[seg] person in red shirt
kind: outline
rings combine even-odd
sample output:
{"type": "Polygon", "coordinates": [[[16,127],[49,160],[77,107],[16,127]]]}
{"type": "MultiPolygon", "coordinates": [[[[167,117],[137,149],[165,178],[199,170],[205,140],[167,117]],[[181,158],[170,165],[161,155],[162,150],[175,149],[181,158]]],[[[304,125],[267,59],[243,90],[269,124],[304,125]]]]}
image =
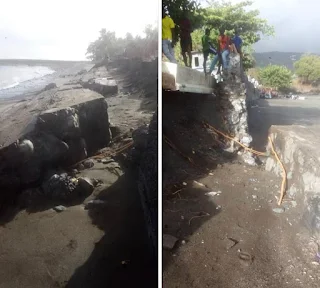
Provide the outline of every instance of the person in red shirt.
{"type": "Polygon", "coordinates": [[[190,67],[191,67],[192,63],[192,53],[191,55],[192,47],[192,41],[191,34],[192,30],[190,21],[187,16],[185,11],[180,22],[180,39],[181,51],[185,65],[185,66],[190,67]],[[187,56],[188,55],[189,60],[189,64],[188,61],[187,56]]]}
{"type": "Polygon", "coordinates": [[[220,34],[218,38],[218,45],[217,54],[212,61],[209,73],[211,74],[215,67],[219,59],[219,57],[222,61],[222,66],[224,71],[226,71],[228,68],[228,59],[230,51],[229,52],[230,41],[230,37],[226,35],[225,34],[225,30],[221,28],[219,31],[220,31],[220,34]]]}

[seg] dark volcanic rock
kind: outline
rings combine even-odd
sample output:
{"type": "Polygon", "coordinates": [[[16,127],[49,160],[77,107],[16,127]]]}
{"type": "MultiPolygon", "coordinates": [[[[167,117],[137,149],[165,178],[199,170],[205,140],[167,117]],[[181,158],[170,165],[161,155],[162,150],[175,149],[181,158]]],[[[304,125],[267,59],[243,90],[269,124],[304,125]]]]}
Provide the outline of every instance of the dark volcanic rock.
{"type": "Polygon", "coordinates": [[[91,101],[90,103],[86,103],[86,105],[79,105],[78,112],[82,138],[84,138],[86,142],[88,154],[91,154],[96,151],[104,147],[108,146],[110,139],[109,121],[108,114],[108,105],[105,99],[102,102],[99,98],[99,101],[91,101]]]}
{"type": "Polygon", "coordinates": [[[79,189],[79,193],[80,193],[85,196],[89,195],[93,192],[94,188],[94,186],[92,182],[89,178],[80,177],[78,180],[79,189]]]}
{"type": "Polygon", "coordinates": [[[94,165],[94,161],[91,159],[89,159],[85,161],[84,160],[83,164],[86,169],[92,168],[94,165]]]}
{"type": "Polygon", "coordinates": [[[56,83],[49,83],[48,86],[47,84],[43,90],[44,91],[45,91],[57,88],[57,87],[56,83]]]}
{"type": "Polygon", "coordinates": [[[69,201],[78,196],[76,190],[77,186],[76,182],[71,181],[74,179],[70,177],[65,173],[63,174],[53,174],[49,179],[44,182],[42,186],[43,192],[45,196],[52,200],[69,201]]]}

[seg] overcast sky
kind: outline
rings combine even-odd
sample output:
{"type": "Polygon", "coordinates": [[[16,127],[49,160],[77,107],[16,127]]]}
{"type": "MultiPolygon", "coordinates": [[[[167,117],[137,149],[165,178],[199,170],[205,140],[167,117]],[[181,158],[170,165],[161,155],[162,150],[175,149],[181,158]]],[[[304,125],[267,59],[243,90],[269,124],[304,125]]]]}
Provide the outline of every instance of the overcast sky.
{"type": "Polygon", "coordinates": [[[103,28],[116,32],[118,36],[124,36],[128,31],[135,35],[143,32],[144,28],[147,24],[155,24],[158,20],[158,0],[116,0],[112,1],[106,0],[57,0],[53,1],[43,0],[2,0],[0,11],[0,59],[16,58],[25,59],[79,60],[85,59],[85,53],[89,42],[93,41],[99,36],[98,32],[103,28]],[[143,10],[148,13],[142,13],[143,10]]]}
{"type": "Polygon", "coordinates": [[[261,41],[254,46],[257,52],[279,51],[286,52],[313,52],[315,53],[320,51],[320,42],[316,38],[320,32],[320,26],[317,24],[319,20],[320,2],[317,0],[255,0],[254,8],[255,7],[260,10],[262,17],[268,20],[269,23],[275,27],[276,36],[270,39],[266,39],[261,41]]]}

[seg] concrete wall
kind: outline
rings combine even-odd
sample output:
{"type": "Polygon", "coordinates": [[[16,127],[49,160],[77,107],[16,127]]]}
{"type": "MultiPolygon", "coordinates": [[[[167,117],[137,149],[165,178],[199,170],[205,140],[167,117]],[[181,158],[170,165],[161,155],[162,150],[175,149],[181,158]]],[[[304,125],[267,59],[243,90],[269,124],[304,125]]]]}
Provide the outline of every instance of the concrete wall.
{"type": "Polygon", "coordinates": [[[162,62],[162,87],[166,90],[177,91],[202,94],[209,94],[213,93],[214,88],[215,84],[215,80],[213,77],[207,76],[205,74],[190,68],[167,62],[162,62]]]}

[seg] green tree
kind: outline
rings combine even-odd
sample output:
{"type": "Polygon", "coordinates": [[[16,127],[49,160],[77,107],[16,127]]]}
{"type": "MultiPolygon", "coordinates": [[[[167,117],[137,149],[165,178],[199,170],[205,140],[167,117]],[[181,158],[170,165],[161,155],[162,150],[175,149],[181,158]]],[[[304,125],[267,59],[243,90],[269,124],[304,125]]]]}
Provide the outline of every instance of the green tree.
{"type": "Polygon", "coordinates": [[[158,46],[158,30],[157,26],[147,25],[144,31],[144,37],[138,36],[134,37],[128,32],[124,38],[116,37],[115,32],[105,30],[105,28],[100,30],[100,35],[98,39],[91,43],[89,45],[87,49],[87,58],[95,62],[99,62],[103,60],[107,56],[111,58],[115,58],[121,56],[125,56],[130,58],[137,57],[142,58],[153,57],[157,56],[158,46]]]}
{"type": "Polygon", "coordinates": [[[176,25],[175,32],[175,36],[179,37],[179,25],[180,21],[184,15],[185,14],[189,19],[191,23],[192,29],[196,29],[202,26],[203,24],[203,13],[204,9],[202,7],[201,9],[200,1],[190,0],[163,0],[162,3],[162,7],[168,12],[170,16],[173,20],[176,25]]]}
{"type": "Polygon", "coordinates": [[[259,70],[258,77],[259,80],[264,86],[277,89],[282,89],[290,87],[290,86],[292,82],[292,73],[289,69],[284,66],[272,65],[270,65],[266,67],[259,70]]]}
{"type": "MultiPolygon", "coordinates": [[[[235,4],[223,1],[209,1],[209,7],[205,8],[201,8],[199,2],[187,0],[164,0],[163,3],[167,7],[170,15],[176,23],[180,18],[183,12],[181,7],[186,7],[187,11],[193,16],[189,19],[194,23],[193,28],[195,28],[192,34],[193,44],[193,50],[198,52],[202,51],[201,39],[204,34],[205,28],[211,28],[211,38],[217,41],[219,28],[224,28],[229,36],[234,35],[235,29],[240,29],[241,33],[240,34],[243,41],[243,65],[246,70],[255,66],[254,58],[252,55],[253,52],[252,45],[260,40],[262,36],[269,36],[274,35],[274,28],[268,24],[266,20],[259,17],[259,11],[249,9],[253,3],[252,1],[245,1],[235,4]]],[[[176,56],[178,56],[178,60],[180,60],[180,47],[176,47],[176,56]]]]}
{"type": "Polygon", "coordinates": [[[295,72],[298,77],[305,83],[309,83],[316,82],[320,81],[320,57],[315,55],[304,55],[299,60],[294,63],[295,72]]]}
{"type": "Polygon", "coordinates": [[[244,1],[234,4],[230,2],[220,1],[212,1],[209,7],[203,11],[203,21],[207,27],[214,31],[210,33],[217,38],[219,28],[223,28],[226,30],[226,34],[230,36],[234,35],[235,29],[239,29],[241,37],[243,41],[243,65],[245,70],[254,67],[255,61],[254,61],[252,45],[259,41],[262,36],[270,36],[274,35],[274,28],[268,24],[267,20],[263,19],[259,17],[259,10],[249,10],[253,3],[252,1],[244,1]]]}

